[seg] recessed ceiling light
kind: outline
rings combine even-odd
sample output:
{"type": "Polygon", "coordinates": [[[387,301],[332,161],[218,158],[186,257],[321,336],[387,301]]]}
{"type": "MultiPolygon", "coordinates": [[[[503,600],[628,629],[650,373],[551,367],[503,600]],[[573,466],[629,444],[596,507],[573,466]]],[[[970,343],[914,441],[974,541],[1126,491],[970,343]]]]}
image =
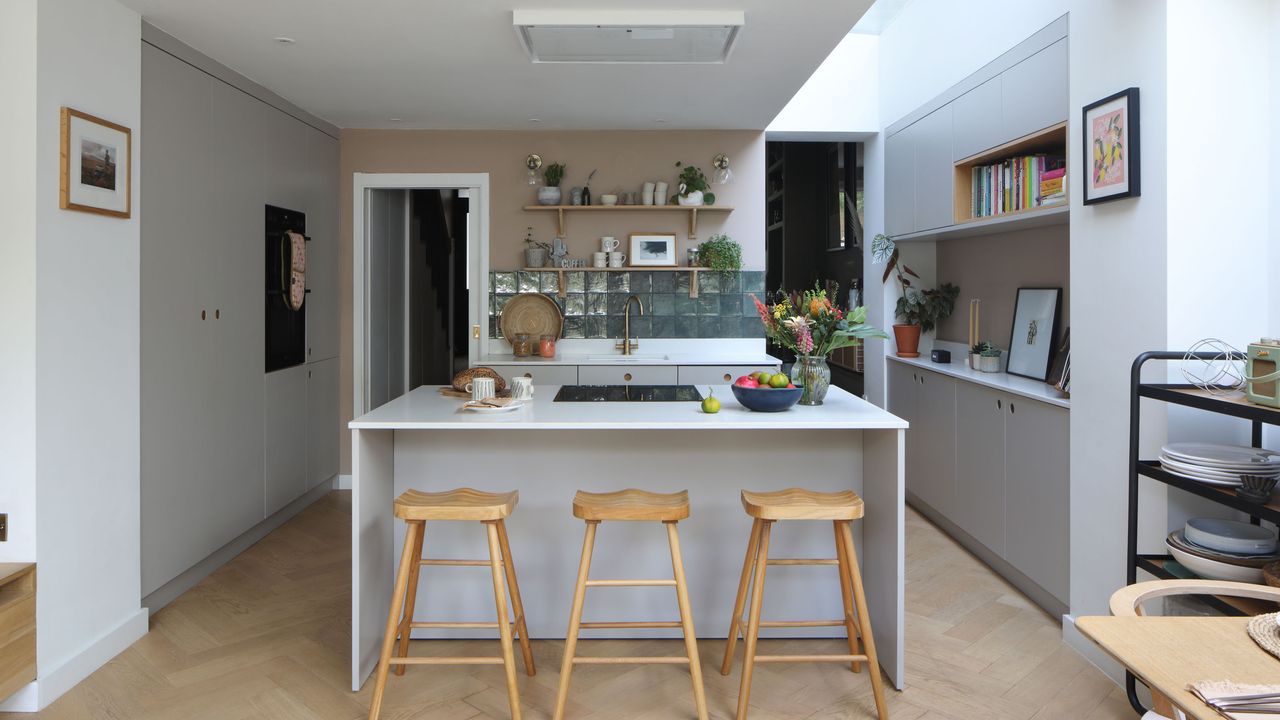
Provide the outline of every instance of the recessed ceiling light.
{"type": "Polygon", "coordinates": [[[530,118],[529,117],[528,122],[533,123],[540,123],[543,121],[539,118],[530,118]]]}
{"type": "Polygon", "coordinates": [[[666,119],[660,118],[658,118],[654,120],[654,122],[660,124],[664,124],[668,122],[666,119]]]}
{"type": "Polygon", "coordinates": [[[293,38],[285,36],[279,36],[274,38],[275,42],[286,45],[291,45],[296,43],[296,40],[293,38]]]}
{"type": "Polygon", "coordinates": [[[396,117],[391,117],[387,119],[391,122],[402,122],[404,118],[396,117]]]}
{"type": "Polygon", "coordinates": [[[726,62],[745,21],[745,12],[739,11],[691,9],[661,10],[583,9],[518,9],[513,11],[513,23],[523,46],[533,63],[630,63],[653,64],[671,63],[694,64],[726,62]]]}

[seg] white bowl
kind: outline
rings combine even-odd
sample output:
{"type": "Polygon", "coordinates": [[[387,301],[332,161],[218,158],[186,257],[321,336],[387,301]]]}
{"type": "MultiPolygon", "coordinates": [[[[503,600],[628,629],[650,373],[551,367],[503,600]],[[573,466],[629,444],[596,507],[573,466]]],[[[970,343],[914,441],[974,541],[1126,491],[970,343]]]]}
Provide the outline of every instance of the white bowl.
{"type": "Polygon", "coordinates": [[[1169,543],[1165,542],[1173,558],[1189,570],[1203,578],[1209,579],[1253,583],[1261,583],[1263,579],[1262,569],[1233,565],[1204,558],[1184,551],[1169,543]]]}
{"type": "Polygon", "coordinates": [[[1273,553],[1277,546],[1277,536],[1266,528],[1239,521],[1214,518],[1191,518],[1186,523],[1184,534],[1186,540],[1202,547],[1226,553],[1249,555],[1260,555],[1273,553]]]}
{"type": "Polygon", "coordinates": [[[612,206],[617,204],[618,198],[617,194],[604,194],[599,197],[602,204],[606,206],[612,206]]]}

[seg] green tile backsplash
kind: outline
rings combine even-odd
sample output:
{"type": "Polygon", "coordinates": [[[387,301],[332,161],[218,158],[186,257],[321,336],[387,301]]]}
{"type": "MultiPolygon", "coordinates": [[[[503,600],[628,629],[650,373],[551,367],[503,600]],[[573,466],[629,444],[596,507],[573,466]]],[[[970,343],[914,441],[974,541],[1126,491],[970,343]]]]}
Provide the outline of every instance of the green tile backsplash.
{"type": "Polygon", "coordinates": [[[633,294],[640,298],[645,310],[644,317],[632,314],[632,333],[638,338],[754,338],[764,336],[750,294],[760,295],[764,289],[764,273],[759,271],[724,273],[703,272],[699,276],[699,298],[688,298],[690,273],[685,272],[594,272],[589,270],[564,272],[566,297],[558,298],[559,272],[491,272],[489,305],[491,337],[501,337],[497,316],[513,295],[520,292],[541,292],[553,297],[565,312],[565,338],[616,338],[621,336],[627,298],[633,294]]]}

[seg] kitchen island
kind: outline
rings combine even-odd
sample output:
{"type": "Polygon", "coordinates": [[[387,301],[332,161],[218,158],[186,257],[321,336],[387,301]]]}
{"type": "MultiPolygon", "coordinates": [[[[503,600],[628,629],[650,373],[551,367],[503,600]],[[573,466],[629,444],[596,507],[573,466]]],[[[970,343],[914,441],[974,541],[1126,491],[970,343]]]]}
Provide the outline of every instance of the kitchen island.
{"type": "MultiPolygon", "coordinates": [[[[904,421],[834,386],[821,407],[798,406],[781,413],[752,413],[737,404],[729,386],[700,386],[703,396],[712,390],[724,405],[718,414],[704,414],[697,402],[554,402],[559,386],[536,386],[534,399],[521,409],[501,414],[473,414],[461,409],[462,399],[440,395],[438,386],[422,386],[351,422],[353,449],[352,598],[352,685],[358,691],[375,666],[405,527],[393,518],[392,501],[410,488],[436,491],[457,487],[520,492],[520,502],[507,524],[532,638],[564,638],[585,524],[571,515],[574,490],[609,491],[633,486],[660,493],[688,489],[693,513],[680,527],[697,634],[706,639],[726,636],[751,524],[738,499],[741,489],[772,490],[794,486],[823,491],[853,489],[866,501],[866,517],[853,526],[880,662],[895,687],[904,687],[904,421]]],[[[654,523],[605,523],[599,531],[591,577],[670,577],[671,568],[662,528],[654,523]]],[[[835,569],[775,566],[770,572],[763,612],[767,619],[825,619],[843,616],[835,569]]],[[[462,569],[435,568],[423,575],[416,620],[493,621],[492,589],[486,576],[462,569]]],[[[677,618],[674,594],[667,588],[623,590],[601,589],[588,594],[584,620],[677,618]]],[[[431,523],[426,530],[425,553],[432,558],[485,558],[485,535],[478,523],[431,523]]],[[[835,557],[830,523],[786,522],[775,530],[771,557],[835,557]]],[[[790,628],[762,631],[761,636],[835,636],[842,628],[790,628]]],[[[675,637],[676,630],[615,631],[614,637],[675,637]]],[[[413,637],[432,637],[442,631],[418,631],[413,637]]]]}

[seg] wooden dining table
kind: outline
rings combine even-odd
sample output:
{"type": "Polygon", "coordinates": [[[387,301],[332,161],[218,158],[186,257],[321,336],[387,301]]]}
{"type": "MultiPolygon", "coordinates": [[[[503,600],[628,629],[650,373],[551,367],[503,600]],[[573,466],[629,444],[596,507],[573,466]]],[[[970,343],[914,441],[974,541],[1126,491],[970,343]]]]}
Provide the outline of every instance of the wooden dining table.
{"type": "Polygon", "coordinates": [[[1126,617],[1091,616],[1078,618],[1076,624],[1081,633],[1096,644],[1148,686],[1164,695],[1190,718],[1197,720],[1221,720],[1222,716],[1187,689],[1190,683],[1204,681],[1229,681],[1243,684],[1280,685],[1280,661],[1257,645],[1247,634],[1248,617],[1174,617],[1146,616],[1126,617]]]}

